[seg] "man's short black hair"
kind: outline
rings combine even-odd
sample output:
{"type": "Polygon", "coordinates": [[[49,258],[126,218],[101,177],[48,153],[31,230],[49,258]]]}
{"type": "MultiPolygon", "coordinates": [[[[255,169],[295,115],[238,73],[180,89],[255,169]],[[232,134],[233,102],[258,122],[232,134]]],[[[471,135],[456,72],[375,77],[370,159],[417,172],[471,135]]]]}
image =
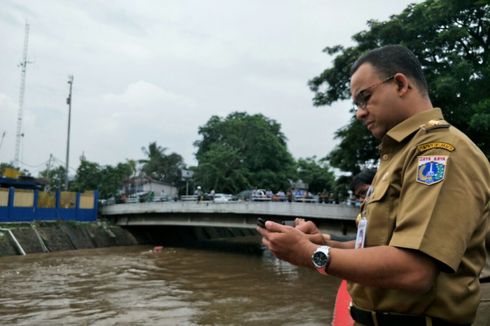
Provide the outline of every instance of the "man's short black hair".
{"type": "Polygon", "coordinates": [[[374,168],[366,168],[359,173],[354,176],[351,183],[351,190],[355,191],[357,187],[358,187],[363,184],[366,184],[371,185],[373,179],[375,175],[377,170],[374,168]]]}
{"type": "Polygon", "coordinates": [[[408,49],[400,45],[389,45],[371,50],[364,54],[354,62],[351,68],[351,77],[363,63],[370,63],[379,73],[381,78],[387,78],[396,74],[397,73],[402,73],[414,80],[419,90],[424,96],[428,96],[428,86],[420,63],[416,56],[408,49]]]}

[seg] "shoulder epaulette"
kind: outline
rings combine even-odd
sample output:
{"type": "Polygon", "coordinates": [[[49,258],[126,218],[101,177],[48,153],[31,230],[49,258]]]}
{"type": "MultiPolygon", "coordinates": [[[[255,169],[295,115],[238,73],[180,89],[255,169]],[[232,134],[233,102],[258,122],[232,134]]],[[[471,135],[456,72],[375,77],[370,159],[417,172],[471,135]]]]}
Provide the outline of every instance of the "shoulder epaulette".
{"type": "Polygon", "coordinates": [[[450,124],[444,120],[431,120],[426,123],[422,125],[421,124],[421,129],[428,131],[430,130],[442,128],[449,128],[450,126],[450,124]]]}

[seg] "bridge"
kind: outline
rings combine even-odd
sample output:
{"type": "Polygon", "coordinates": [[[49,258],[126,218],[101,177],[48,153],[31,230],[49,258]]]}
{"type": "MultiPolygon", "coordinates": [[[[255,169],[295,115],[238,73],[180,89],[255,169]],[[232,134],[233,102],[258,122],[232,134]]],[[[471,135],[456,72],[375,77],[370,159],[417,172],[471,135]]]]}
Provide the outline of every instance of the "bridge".
{"type": "Polygon", "coordinates": [[[183,226],[255,229],[257,217],[266,217],[286,221],[291,221],[298,216],[315,222],[322,231],[333,233],[342,233],[355,232],[355,217],[359,210],[351,206],[331,204],[287,202],[235,202],[217,203],[204,201],[200,202],[178,201],[180,202],[162,202],[140,203],[121,204],[105,206],[100,210],[103,216],[112,220],[118,225],[131,227],[146,226],[183,226]]]}

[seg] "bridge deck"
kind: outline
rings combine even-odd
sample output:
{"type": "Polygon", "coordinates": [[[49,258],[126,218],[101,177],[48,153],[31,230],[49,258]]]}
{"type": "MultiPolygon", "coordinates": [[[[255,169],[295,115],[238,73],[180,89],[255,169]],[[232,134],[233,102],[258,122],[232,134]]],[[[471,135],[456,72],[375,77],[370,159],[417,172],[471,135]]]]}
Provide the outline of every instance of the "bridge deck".
{"type": "Polygon", "coordinates": [[[255,228],[257,216],[273,217],[283,220],[291,220],[297,217],[301,217],[317,221],[320,225],[343,224],[343,222],[352,223],[358,211],[355,207],[343,205],[304,203],[266,202],[232,202],[224,203],[202,202],[156,202],[152,203],[143,203],[121,204],[102,207],[102,215],[114,219],[118,225],[146,226],[153,225],[177,225],[200,226],[225,227],[255,228]]]}

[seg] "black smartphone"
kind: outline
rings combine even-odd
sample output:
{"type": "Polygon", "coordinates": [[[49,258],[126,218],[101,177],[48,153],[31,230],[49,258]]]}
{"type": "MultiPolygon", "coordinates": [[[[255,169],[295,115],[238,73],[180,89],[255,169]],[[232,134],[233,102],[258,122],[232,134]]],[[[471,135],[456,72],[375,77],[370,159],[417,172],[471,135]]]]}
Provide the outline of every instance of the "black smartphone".
{"type": "Polygon", "coordinates": [[[265,228],[265,225],[266,219],[265,219],[261,217],[260,216],[257,220],[257,225],[262,228],[265,228]]]}
{"type": "Polygon", "coordinates": [[[285,223],[286,222],[277,219],[271,218],[267,218],[259,217],[257,220],[257,225],[260,227],[265,228],[265,222],[269,220],[274,222],[279,223],[284,225],[285,223]]]}

